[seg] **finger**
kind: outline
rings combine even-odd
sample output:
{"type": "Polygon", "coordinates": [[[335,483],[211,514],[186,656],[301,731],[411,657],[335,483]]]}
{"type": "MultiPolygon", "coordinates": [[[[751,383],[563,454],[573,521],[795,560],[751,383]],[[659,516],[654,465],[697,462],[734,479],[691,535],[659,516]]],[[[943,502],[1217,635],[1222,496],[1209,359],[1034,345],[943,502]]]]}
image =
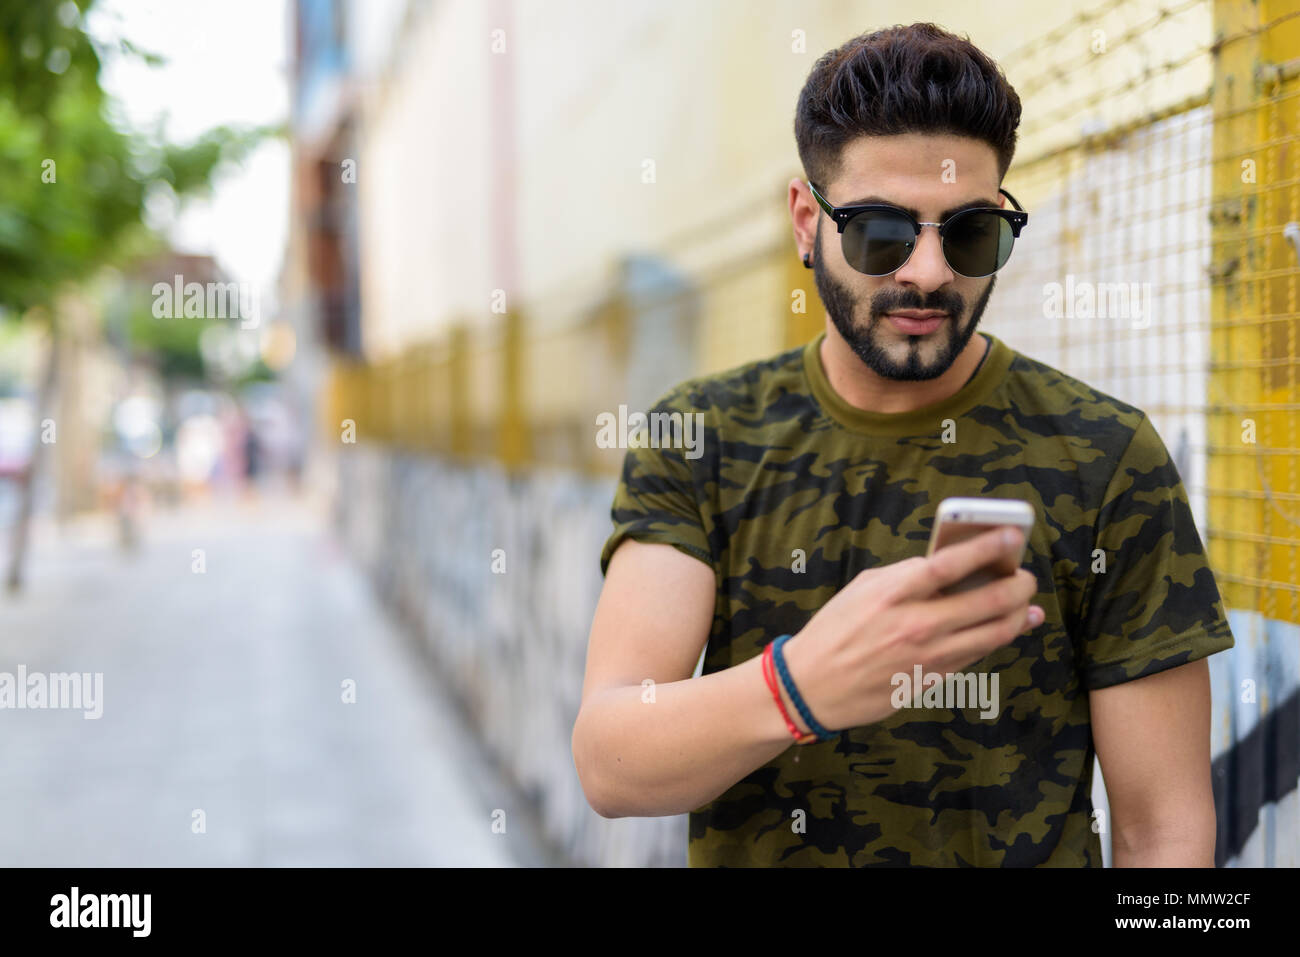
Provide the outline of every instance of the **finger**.
{"type": "Polygon", "coordinates": [[[1003,576],[972,590],[948,596],[937,596],[925,602],[929,614],[933,616],[935,633],[955,632],[992,619],[1002,617],[1016,610],[1023,610],[1038,590],[1038,581],[1034,574],[1024,569],[1018,569],[1014,574],[1003,576]]]}
{"type": "Polygon", "coordinates": [[[934,555],[915,565],[901,584],[904,597],[926,597],[963,579],[966,575],[1007,555],[1018,553],[1024,546],[1024,534],[1015,526],[999,526],[965,541],[939,549],[934,555]],[[1014,536],[1009,542],[1001,537],[1007,532],[1014,536]]]}
{"type": "Polygon", "coordinates": [[[953,671],[979,661],[994,651],[1011,643],[1022,634],[1041,623],[1043,610],[1037,605],[1024,609],[1018,608],[1003,616],[954,633],[938,641],[933,649],[935,670],[953,671]],[[1036,608],[1039,618],[1031,617],[1036,608]]]}

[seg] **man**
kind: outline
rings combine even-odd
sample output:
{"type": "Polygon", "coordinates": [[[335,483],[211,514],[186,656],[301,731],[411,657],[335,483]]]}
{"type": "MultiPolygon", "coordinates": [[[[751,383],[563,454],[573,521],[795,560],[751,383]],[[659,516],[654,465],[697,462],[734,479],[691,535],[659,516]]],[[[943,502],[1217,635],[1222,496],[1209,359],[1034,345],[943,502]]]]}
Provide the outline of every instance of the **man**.
{"type": "Polygon", "coordinates": [[[688,859],[691,866],[1101,866],[1101,827],[1110,827],[1117,866],[1213,866],[1215,819],[1210,780],[1208,656],[1233,644],[1179,475],[1145,413],[975,331],[1001,268],[1025,220],[999,191],[1015,147],[1021,103],[996,66],[969,42],[925,23],[859,36],[817,62],[799,99],[794,132],[806,176],[788,187],[795,240],[827,309],[827,331],[807,346],[673,388],[652,411],[703,415],[703,454],[689,458],[680,448],[634,448],[628,452],[601,565],[607,577],[592,624],[582,705],[572,736],[575,764],[589,803],[605,817],[690,814],[688,859]],[[1020,571],[963,594],[940,593],[971,571],[1021,551],[1019,532],[1003,544],[998,529],[924,557],[937,505],[952,496],[1024,499],[1037,516],[1020,571]],[[993,707],[932,707],[895,691],[916,674],[973,674],[997,690],[993,707]],[[1094,816],[1090,801],[1094,753],[1101,759],[1113,820],[1094,816]],[[761,653],[786,635],[779,685],[761,653]]]}

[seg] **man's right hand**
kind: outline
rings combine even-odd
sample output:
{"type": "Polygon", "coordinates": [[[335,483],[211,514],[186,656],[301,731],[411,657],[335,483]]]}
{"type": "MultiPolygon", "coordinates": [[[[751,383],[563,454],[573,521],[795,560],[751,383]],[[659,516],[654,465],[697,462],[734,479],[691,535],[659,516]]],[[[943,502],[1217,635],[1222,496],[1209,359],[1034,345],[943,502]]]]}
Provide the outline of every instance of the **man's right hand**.
{"type": "MultiPolygon", "coordinates": [[[[979,568],[1021,553],[1024,537],[1018,528],[1002,526],[960,543],[940,549],[933,556],[913,558],[884,567],[862,571],[843,588],[782,648],[790,674],[814,717],[828,730],[840,730],[880,721],[896,711],[890,701],[894,674],[911,674],[918,663],[924,672],[950,673],[970,665],[1043,621],[1043,609],[1028,604],[1039,588],[1035,575],[1024,569],[973,590],[947,596],[938,593],[979,568]],[[1001,539],[1006,531],[1014,537],[1009,544],[1001,539]]],[[[804,723],[792,711],[791,717],[802,727],[804,723]]]]}

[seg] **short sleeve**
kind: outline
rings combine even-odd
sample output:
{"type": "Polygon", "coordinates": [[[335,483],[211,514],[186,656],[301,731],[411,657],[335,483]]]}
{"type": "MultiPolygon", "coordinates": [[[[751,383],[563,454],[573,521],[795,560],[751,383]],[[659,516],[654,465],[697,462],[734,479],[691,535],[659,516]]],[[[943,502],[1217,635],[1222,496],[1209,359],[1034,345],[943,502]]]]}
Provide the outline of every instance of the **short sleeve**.
{"type": "Polygon", "coordinates": [[[1100,549],[1105,563],[1102,572],[1097,551],[1087,558],[1091,573],[1081,608],[1082,669],[1087,688],[1103,688],[1144,677],[1229,649],[1234,643],[1214,576],[1208,564],[1181,478],[1156,430],[1144,415],[1109,483],[1098,513],[1095,549],[1100,549]]]}
{"type": "Polygon", "coordinates": [[[703,459],[697,452],[703,444],[704,414],[687,402],[685,386],[679,386],[658,401],[647,416],[663,416],[664,428],[648,434],[672,434],[673,418],[694,431],[678,433],[693,440],[693,444],[682,441],[647,442],[643,435],[642,447],[628,447],[611,511],[614,528],[604,545],[600,559],[601,573],[605,574],[614,551],[625,540],[667,544],[713,567],[712,555],[702,514],[704,481],[698,470],[703,459]],[[685,416],[692,416],[694,420],[687,425],[685,416]]]}

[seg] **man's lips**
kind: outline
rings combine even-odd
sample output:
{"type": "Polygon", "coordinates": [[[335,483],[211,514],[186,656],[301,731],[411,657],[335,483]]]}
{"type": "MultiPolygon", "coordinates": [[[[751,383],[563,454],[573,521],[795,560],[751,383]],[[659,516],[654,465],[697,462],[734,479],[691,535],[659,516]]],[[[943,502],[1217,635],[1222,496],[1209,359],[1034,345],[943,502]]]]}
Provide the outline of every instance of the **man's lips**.
{"type": "Polygon", "coordinates": [[[935,331],[948,316],[946,312],[934,310],[909,310],[890,311],[885,315],[890,320],[892,325],[900,332],[907,335],[924,335],[935,331]]]}

